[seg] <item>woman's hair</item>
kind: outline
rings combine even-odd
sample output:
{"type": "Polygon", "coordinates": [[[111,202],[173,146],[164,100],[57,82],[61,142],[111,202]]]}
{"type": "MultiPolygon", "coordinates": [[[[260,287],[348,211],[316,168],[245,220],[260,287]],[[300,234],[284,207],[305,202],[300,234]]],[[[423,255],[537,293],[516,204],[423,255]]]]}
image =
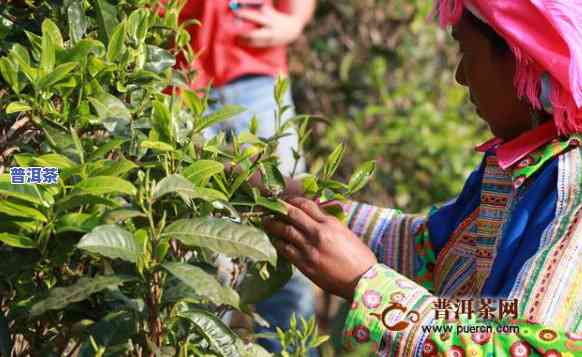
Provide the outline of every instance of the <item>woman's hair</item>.
{"type": "Polygon", "coordinates": [[[465,13],[468,18],[479,30],[483,35],[487,37],[492,44],[495,51],[499,54],[506,54],[506,52],[510,50],[509,46],[505,40],[490,27],[490,26],[479,19],[469,11],[465,10],[465,13]]]}

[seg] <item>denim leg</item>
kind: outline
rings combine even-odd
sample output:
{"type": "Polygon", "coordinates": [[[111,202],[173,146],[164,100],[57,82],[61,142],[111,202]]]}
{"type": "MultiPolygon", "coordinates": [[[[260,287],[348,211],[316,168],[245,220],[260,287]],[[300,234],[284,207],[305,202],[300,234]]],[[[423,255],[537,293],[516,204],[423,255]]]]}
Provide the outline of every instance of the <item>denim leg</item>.
{"type": "MultiPolygon", "coordinates": [[[[275,79],[265,76],[258,76],[244,79],[211,91],[211,97],[223,104],[233,104],[243,106],[247,111],[217,126],[210,128],[205,135],[215,135],[221,131],[232,130],[238,134],[244,131],[248,131],[252,117],[256,115],[258,126],[257,136],[262,137],[271,137],[275,132],[275,113],[277,106],[274,97],[275,79]]],[[[282,173],[287,176],[293,172],[295,162],[292,151],[298,149],[298,138],[295,128],[291,128],[286,132],[290,135],[284,137],[279,140],[277,151],[279,159],[279,168],[282,173]]],[[[295,115],[290,89],[284,97],[284,105],[290,106],[282,118],[282,123],[295,115]]],[[[295,173],[303,173],[305,169],[305,162],[303,156],[299,161],[295,173]]]]}

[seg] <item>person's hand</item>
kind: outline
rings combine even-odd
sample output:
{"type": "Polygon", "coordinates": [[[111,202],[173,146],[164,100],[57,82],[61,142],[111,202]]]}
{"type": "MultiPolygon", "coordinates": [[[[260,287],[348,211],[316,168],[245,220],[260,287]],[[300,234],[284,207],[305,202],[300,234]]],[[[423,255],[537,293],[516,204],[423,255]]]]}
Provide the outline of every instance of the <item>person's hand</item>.
{"type": "Polygon", "coordinates": [[[243,19],[257,24],[261,26],[260,28],[241,34],[239,39],[246,45],[252,47],[272,47],[290,44],[300,36],[305,25],[299,17],[287,14],[279,11],[269,6],[264,6],[259,10],[252,10],[244,9],[237,12],[237,16],[243,19]]]}
{"type": "Polygon", "coordinates": [[[287,206],[288,216],[281,218],[269,219],[264,222],[265,230],[275,238],[274,244],[280,254],[284,256],[316,284],[328,292],[341,296],[349,300],[353,298],[355,288],[361,276],[377,263],[376,258],[370,249],[344,225],[334,217],[327,215],[312,201],[302,198],[291,198],[287,206]]]}

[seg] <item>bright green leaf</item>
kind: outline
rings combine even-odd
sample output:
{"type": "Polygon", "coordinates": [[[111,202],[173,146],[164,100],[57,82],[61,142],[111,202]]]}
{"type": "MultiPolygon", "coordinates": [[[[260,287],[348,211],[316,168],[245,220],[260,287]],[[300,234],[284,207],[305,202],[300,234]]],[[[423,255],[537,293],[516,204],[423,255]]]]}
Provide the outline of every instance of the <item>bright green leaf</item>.
{"type": "Polygon", "coordinates": [[[348,188],[350,195],[358,191],[364,187],[367,183],[370,178],[373,174],[375,170],[375,161],[368,161],[360,166],[355,172],[350,179],[348,184],[348,188]]]}
{"type": "Polygon", "coordinates": [[[195,129],[196,133],[204,129],[212,126],[232,118],[246,111],[244,108],[236,105],[225,105],[220,109],[205,116],[202,121],[195,129]]]}
{"type": "Polygon", "coordinates": [[[113,63],[117,63],[121,60],[121,56],[126,49],[124,39],[125,41],[125,22],[121,22],[114,30],[111,39],[108,45],[107,52],[107,60],[113,63]]]}
{"type": "Polygon", "coordinates": [[[39,211],[33,208],[19,204],[6,200],[2,200],[0,203],[0,213],[6,214],[10,216],[27,218],[32,219],[37,221],[46,222],[47,220],[45,215],[39,211]]]}
{"type": "Polygon", "coordinates": [[[22,102],[13,102],[9,104],[8,105],[5,110],[6,114],[10,114],[20,112],[24,112],[32,110],[32,107],[26,103],[22,102]]]}
{"type": "Polygon", "coordinates": [[[9,233],[0,233],[0,242],[12,247],[21,248],[35,248],[36,246],[35,241],[27,237],[13,234],[9,233]]]}
{"type": "Polygon", "coordinates": [[[155,141],[145,140],[140,143],[140,146],[143,148],[155,150],[161,152],[170,152],[175,151],[175,148],[171,145],[167,143],[159,141],[155,141]]]}
{"type": "Polygon", "coordinates": [[[209,202],[216,201],[228,201],[227,197],[219,191],[207,188],[194,186],[189,180],[180,175],[170,175],[161,180],[156,186],[153,191],[153,198],[158,199],[164,195],[171,193],[177,193],[184,201],[188,202],[193,199],[201,199],[209,202]]]}
{"type": "Polygon", "coordinates": [[[109,176],[95,176],[83,180],[74,186],[76,192],[82,192],[96,195],[100,195],[112,193],[119,193],[131,195],[134,195],[138,192],[134,185],[127,181],[120,178],[109,176]]]}
{"type": "Polygon", "coordinates": [[[211,160],[197,160],[191,165],[182,172],[182,175],[190,180],[194,185],[201,186],[207,186],[208,182],[211,177],[220,173],[224,171],[224,165],[219,162],[211,160]]]}

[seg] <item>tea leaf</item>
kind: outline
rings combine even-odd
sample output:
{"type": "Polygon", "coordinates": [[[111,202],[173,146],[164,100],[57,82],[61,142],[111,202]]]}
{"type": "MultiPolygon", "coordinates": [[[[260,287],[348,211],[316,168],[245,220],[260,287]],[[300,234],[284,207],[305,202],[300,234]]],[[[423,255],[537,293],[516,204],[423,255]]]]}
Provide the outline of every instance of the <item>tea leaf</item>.
{"type": "Polygon", "coordinates": [[[211,177],[224,171],[224,165],[216,161],[210,160],[197,160],[191,165],[187,168],[183,170],[182,175],[191,181],[194,185],[201,186],[206,186],[208,182],[211,177]]]}
{"type": "Polygon", "coordinates": [[[22,102],[13,102],[9,104],[8,105],[5,109],[6,114],[10,114],[20,112],[24,112],[32,110],[32,108],[29,104],[22,102]]]}
{"type": "Polygon", "coordinates": [[[1,200],[0,203],[0,213],[4,213],[10,216],[28,218],[39,221],[43,222],[47,222],[47,219],[44,214],[37,210],[33,208],[22,205],[5,200],[1,200]]]}
{"type": "Polygon", "coordinates": [[[113,30],[118,25],[117,16],[117,11],[116,7],[105,0],[91,0],[91,3],[96,12],[97,22],[99,35],[100,39],[103,43],[108,44],[113,30]]]}
{"type": "Polygon", "coordinates": [[[339,165],[344,154],[345,149],[343,144],[340,144],[330,155],[325,164],[323,170],[323,180],[329,180],[333,176],[337,169],[339,165]]]}
{"type": "Polygon", "coordinates": [[[153,191],[153,198],[158,199],[162,196],[169,193],[177,193],[184,201],[188,202],[194,199],[201,199],[209,202],[216,201],[228,201],[227,197],[220,192],[212,189],[201,187],[196,187],[187,179],[180,175],[170,175],[161,180],[156,186],[153,191]]]}
{"type": "Polygon", "coordinates": [[[171,67],[175,65],[175,56],[167,50],[155,46],[150,45],[146,46],[147,52],[146,62],[143,69],[156,73],[160,73],[171,67]]]}
{"type": "Polygon", "coordinates": [[[375,170],[375,161],[368,161],[360,166],[356,171],[351,177],[348,184],[348,190],[350,194],[352,194],[360,190],[366,185],[370,178],[373,174],[375,170]]]}
{"type": "Polygon", "coordinates": [[[97,276],[93,278],[82,277],[74,284],[70,286],[54,288],[49,291],[47,298],[34,304],[29,312],[32,317],[40,315],[50,310],[57,310],[62,309],[73,303],[85,300],[92,295],[109,287],[113,287],[118,286],[132,279],[126,276],[97,276]]]}
{"type": "Polygon", "coordinates": [[[21,248],[36,248],[36,242],[33,240],[27,237],[9,233],[0,233],[0,242],[12,247],[21,248]]]}
{"type": "Polygon", "coordinates": [[[180,312],[178,316],[191,322],[197,334],[205,339],[214,353],[224,357],[240,357],[240,353],[237,348],[241,343],[237,336],[217,317],[206,311],[198,309],[194,309],[184,312],[180,312]]]}
{"type": "Polygon", "coordinates": [[[162,266],[174,276],[189,287],[192,288],[197,295],[205,297],[217,305],[229,305],[238,308],[239,300],[238,294],[230,288],[224,287],[217,281],[215,277],[198,267],[182,263],[167,263],[162,266]]]}
{"type": "Polygon", "coordinates": [[[255,227],[233,223],[228,221],[211,217],[204,218],[184,219],[177,221],[166,227],[161,236],[163,237],[176,239],[188,246],[195,246],[208,248],[218,253],[221,253],[230,257],[249,257],[259,261],[268,261],[271,265],[275,266],[277,261],[277,254],[268,237],[265,233],[255,227]]]}
{"type": "Polygon", "coordinates": [[[138,192],[134,185],[127,181],[113,176],[95,176],[83,180],[74,186],[74,192],[80,193],[82,192],[96,195],[100,195],[112,193],[119,193],[131,195],[134,195],[138,192]]]}
{"type": "Polygon", "coordinates": [[[276,267],[268,266],[267,271],[269,276],[268,279],[263,279],[259,273],[258,264],[254,264],[245,275],[241,284],[238,289],[241,299],[242,304],[255,304],[269,297],[284,286],[291,278],[293,274],[293,269],[290,263],[283,257],[279,257],[276,267]]]}
{"type": "Polygon", "coordinates": [[[107,61],[114,63],[118,63],[122,54],[126,50],[125,45],[125,22],[122,22],[115,28],[112,34],[111,39],[108,45],[107,52],[107,61]]]}
{"type": "Polygon", "coordinates": [[[78,248],[113,259],[119,258],[131,262],[136,263],[139,256],[143,253],[137,245],[133,236],[131,233],[115,225],[103,225],[97,227],[90,233],[83,236],[77,245],[78,248]]]}
{"type": "Polygon", "coordinates": [[[222,122],[232,118],[246,111],[243,107],[235,105],[225,105],[220,109],[209,114],[205,116],[201,122],[195,129],[196,133],[202,130],[222,122]]]}
{"type": "Polygon", "coordinates": [[[146,141],[142,141],[140,145],[142,148],[151,149],[161,152],[170,152],[175,151],[174,147],[171,145],[167,143],[159,141],[155,141],[145,140],[146,141]]]}
{"type": "Polygon", "coordinates": [[[88,22],[83,9],[83,1],[79,0],[77,1],[73,1],[69,6],[67,10],[67,18],[69,29],[69,36],[72,42],[76,43],[81,40],[84,35],[86,31],[88,26],[88,22]]]}
{"type": "Polygon", "coordinates": [[[38,85],[40,89],[47,89],[68,77],[69,73],[73,71],[77,67],[77,63],[65,63],[58,66],[53,70],[39,80],[38,85]]]}

